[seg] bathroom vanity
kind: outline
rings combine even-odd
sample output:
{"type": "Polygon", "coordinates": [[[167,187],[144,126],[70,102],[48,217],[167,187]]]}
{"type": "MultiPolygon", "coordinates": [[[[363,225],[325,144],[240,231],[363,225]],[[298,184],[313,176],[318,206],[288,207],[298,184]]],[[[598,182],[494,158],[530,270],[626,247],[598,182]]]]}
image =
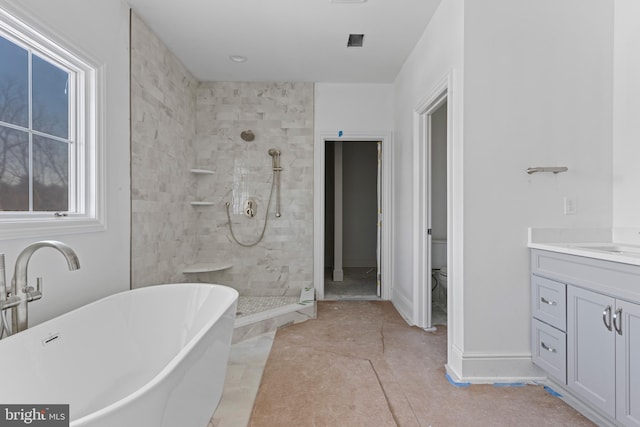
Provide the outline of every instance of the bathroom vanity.
{"type": "Polygon", "coordinates": [[[624,246],[609,244],[531,244],[532,336],[532,361],[547,373],[551,387],[560,393],[571,404],[600,425],[640,426],[640,247],[624,246]]]}

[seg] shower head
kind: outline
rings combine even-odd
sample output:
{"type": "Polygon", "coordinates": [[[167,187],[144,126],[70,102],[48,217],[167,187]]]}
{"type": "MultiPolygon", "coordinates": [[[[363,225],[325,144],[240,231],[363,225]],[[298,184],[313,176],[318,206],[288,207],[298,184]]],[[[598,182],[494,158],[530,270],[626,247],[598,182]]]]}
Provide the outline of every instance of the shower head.
{"type": "Polygon", "coordinates": [[[281,154],[280,150],[278,150],[273,148],[268,150],[268,154],[273,157],[274,156],[279,156],[281,154]]]}
{"type": "Polygon", "coordinates": [[[252,130],[247,130],[242,132],[241,131],[240,137],[241,135],[241,139],[247,142],[250,142],[254,140],[255,139],[255,135],[252,130]]]}

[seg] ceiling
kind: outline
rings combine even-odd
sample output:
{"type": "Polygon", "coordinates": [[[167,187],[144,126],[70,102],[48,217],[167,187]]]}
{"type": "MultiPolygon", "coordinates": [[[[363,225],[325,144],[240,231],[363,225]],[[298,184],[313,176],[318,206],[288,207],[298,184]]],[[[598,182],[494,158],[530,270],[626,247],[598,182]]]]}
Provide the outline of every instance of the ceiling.
{"type": "Polygon", "coordinates": [[[128,0],[133,10],[159,37],[199,81],[281,81],[389,83],[393,82],[401,67],[421,36],[441,0],[368,0],[363,3],[337,4],[327,0],[128,0]],[[364,34],[364,46],[359,48],[346,46],[350,33],[364,34]],[[248,58],[245,63],[237,63],[230,60],[229,55],[240,55],[248,58]]]}

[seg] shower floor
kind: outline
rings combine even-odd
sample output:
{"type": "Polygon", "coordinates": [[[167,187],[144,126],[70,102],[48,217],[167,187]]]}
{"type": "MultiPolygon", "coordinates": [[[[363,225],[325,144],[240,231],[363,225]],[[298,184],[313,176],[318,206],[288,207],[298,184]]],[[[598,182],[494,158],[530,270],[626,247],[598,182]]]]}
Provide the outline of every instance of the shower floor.
{"type": "Polygon", "coordinates": [[[313,288],[306,288],[301,291],[300,297],[284,296],[239,296],[238,300],[234,330],[233,342],[239,342],[260,334],[275,330],[284,325],[302,322],[316,316],[316,305],[313,288]]]}
{"type": "Polygon", "coordinates": [[[275,309],[289,305],[296,304],[299,302],[299,297],[291,296],[239,296],[237,308],[236,317],[239,318],[257,313],[275,309]]]}

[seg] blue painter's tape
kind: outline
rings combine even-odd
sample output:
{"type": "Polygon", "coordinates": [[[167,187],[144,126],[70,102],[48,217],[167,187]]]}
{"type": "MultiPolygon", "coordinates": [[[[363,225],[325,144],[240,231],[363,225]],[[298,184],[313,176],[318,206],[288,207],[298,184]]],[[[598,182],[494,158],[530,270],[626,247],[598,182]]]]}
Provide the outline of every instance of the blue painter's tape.
{"type": "Polygon", "coordinates": [[[562,397],[562,395],[549,387],[550,386],[544,386],[544,390],[546,391],[553,396],[558,397],[562,397]]]}
{"type": "Polygon", "coordinates": [[[344,133],[343,132],[341,129],[338,133],[338,136],[341,137],[342,137],[344,133]]]}
{"type": "Polygon", "coordinates": [[[511,383],[493,383],[494,387],[525,387],[526,385],[525,383],[519,382],[513,382],[511,383]]]}
{"type": "Polygon", "coordinates": [[[469,387],[470,383],[468,382],[456,382],[450,377],[448,373],[445,373],[446,378],[450,384],[451,384],[456,387],[462,387],[460,388],[469,387]]]}

